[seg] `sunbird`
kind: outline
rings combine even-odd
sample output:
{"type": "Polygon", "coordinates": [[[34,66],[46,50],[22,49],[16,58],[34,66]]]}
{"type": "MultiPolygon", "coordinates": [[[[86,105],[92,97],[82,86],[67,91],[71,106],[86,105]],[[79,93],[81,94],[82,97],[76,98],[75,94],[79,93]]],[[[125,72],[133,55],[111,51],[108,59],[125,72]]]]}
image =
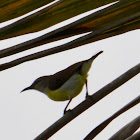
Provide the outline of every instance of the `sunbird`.
{"type": "Polygon", "coordinates": [[[65,69],[58,72],[52,75],[40,77],[35,80],[32,84],[32,85],[22,90],[21,92],[32,89],[39,91],[43,93],[49,97],[51,99],[55,101],[64,101],[69,100],[64,110],[64,114],[65,114],[68,106],[74,97],[76,97],[82,90],[85,84],[86,86],[86,99],[89,95],[88,96],[87,82],[88,72],[91,67],[93,60],[102,53],[104,52],[102,51],[99,52],[91,57],[91,58],[74,64],[65,69]]]}

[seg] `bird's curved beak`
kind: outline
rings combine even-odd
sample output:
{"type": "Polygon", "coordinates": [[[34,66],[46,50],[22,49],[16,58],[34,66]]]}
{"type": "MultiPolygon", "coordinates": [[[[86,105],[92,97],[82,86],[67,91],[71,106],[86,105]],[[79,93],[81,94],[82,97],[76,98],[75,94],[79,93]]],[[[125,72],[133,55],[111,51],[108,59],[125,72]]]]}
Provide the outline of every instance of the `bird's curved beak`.
{"type": "Polygon", "coordinates": [[[20,93],[25,91],[28,90],[33,89],[30,87],[26,87],[28,88],[23,89],[20,93]]]}

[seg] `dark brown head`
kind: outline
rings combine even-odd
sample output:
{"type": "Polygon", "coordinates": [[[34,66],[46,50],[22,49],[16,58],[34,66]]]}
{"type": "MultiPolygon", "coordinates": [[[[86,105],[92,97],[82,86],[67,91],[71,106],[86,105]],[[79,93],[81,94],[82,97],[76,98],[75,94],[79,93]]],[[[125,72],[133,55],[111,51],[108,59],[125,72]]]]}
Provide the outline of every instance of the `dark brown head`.
{"type": "Polygon", "coordinates": [[[22,90],[21,92],[32,89],[37,90],[44,93],[47,88],[48,88],[49,82],[49,76],[45,76],[41,77],[35,80],[32,84],[32,85],[22,90]]]}

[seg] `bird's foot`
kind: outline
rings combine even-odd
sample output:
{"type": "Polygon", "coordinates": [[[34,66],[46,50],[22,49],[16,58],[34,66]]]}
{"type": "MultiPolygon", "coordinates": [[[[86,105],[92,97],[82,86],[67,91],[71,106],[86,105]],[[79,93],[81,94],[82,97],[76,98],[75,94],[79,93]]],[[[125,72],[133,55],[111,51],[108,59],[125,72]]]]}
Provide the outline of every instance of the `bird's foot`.
{"type": "Polygon", "coordinates": [[[89,98],[92,99],[92,96],[87,94],[86,93],[86,98],[85,99],[89,98]]]}
{"type": "Polygon", "coordinates": [[[88,90],[86,93],[86,95],[85,99],[90,98],[91,98],[91,95],[88,94],[88,90]]]}
{"type": "Polygon", "coordinates": [[[64,115],[69,112],[73,112],[72,111],[71,109],[67,110],[64,110],[64,114],[62,115],[64,115]]]}

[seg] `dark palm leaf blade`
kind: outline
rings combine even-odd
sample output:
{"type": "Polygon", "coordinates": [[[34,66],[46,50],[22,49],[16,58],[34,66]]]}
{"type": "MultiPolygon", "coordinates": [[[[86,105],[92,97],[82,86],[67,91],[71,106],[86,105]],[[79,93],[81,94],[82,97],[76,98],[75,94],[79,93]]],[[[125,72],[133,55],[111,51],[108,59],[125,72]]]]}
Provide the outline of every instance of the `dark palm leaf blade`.
{"type": "Polygon", "coordinates": [[[140,20],[139,18],[140,13],[134,12],[133,13],[134,9],[131,9],[130,11],[130,7],[133,8],[138,9],[135,7],[139,4],[133,2],[133,5],[130,6],[130,3],[126,1],[122,1],[120,2],[115,4],[97,12],[80,20],[70,24],[66,26],[56,30],[37,38],[27,42],[19,44],[15,46],[9,47],[11,48],[5,49],[0,51],[0,58],[23,51],[27,49],[28,49],[54,41],[68,37],[78,34],[83,33],[90,31],[96,32],[96,30],[100,29],[105,27],[118,21],[123,19],[124,18],[135,17],[135,14],[139,14],[136,18],[131,18],[133,19],[128,20],[122,24],[119,24],[119,25],[109,29],[104,32],[102,32],[91,38],[87,40],[86,40],[85,44],[88,43],[90,43],[99,40],[109,37],[113,36],[136,29],[140,28],[140,20]],[[124,14],[127,13],[126,9],[131,12],[132,13],[128,15],[124,14]],[[115,19],[113,18],[118,16],[119,18],[119,20],[116,17],[115,19]],[[117,14],[115,17],[114,15],[117,13],[117,14]],[[91,24],[90,22],[92,21],[93,23],[91,24]],[[106,24],[104,24],[105,22],[106,19],[106,24]],[[107,13],[111,13],[107,15],[107,13]],[[97,21],[98,23],[98,24],[96,23],[97,21]],[[129,10],[128,8],[129,6],[129,10]]]}
{"type": "Polygon", "coordinates": [[[34,0],[1,0],[0,3],[0,23],[14,18],[21,16],[31,11],[36,9],[49,3],[55,1],[53,0],[40,0],[42,1],[34,0]]]}
{"type": "Polygon", "coordinates": [[[125,139],[131,136],[140,126],[140,116],[139,116],[136,118],[121,129],[108,140],[120,140],[125,139]]]}
{"type": "MultiPolygon", "coordinates": [[[[62,32],[59,33],[46,38],[39,41],[32,40],[32,42],[30,41],[25,42],[27,43],[22,43],[8,48],[6,49],[1,50],[0,53],[0,58],[1,58],[15,54],[35,47],[48,43],[62,39],[66,37],[69,37],[73,35],[74,34],[61,34],[62,32]]],[[[87,43],[89,43],[101,40],[107,38],[121,34],[126,32],[140,28],[140,19],[138,18],[134,20],[120,26],[111,30],[109,30],[105,32],[99,34],[92,38],[87,41],[87,43]]]]}
{"type": "Polygon", "coordinates": [[[117,0],[105,0],[107,1],[101,0],[102,1],[96,0],[83,0],[85,1],[77,0],[60,0],[63,2],[60,2],[56,5],[52,7],[52,6],[48,9],[47,7],[45,11],[44,9],[43,12],[39,12],[37,15],[33,16],[32,15],[20,21],[17,21],[17,23],[13,23],[13,24],[2,29],[1,30],[0,39],[3,39],[12,37],[25,34],[34,32],[42,30],[47,28],[60,22],[85,12],[96,8],[115,1],[117,0]]]}
{"type": "Polygon", "coordinates": [[[4,64],[0,65],[0,71],[13,67],[22,63],[28,61],[36,59],[47,56],[48,55],[49,55],[60,52],[71,49],[75,48],[88,43],[89,41],[90,40],[97,35],[101,33],[111,29],[117,26],[119,26],[138,17],[139,15],[140,14],[136,14],[134,17],[134,15],[116,22],[117,23],[111,24],[103,28],[95,30],[95,31],[83,37],[79,38],[75,40],[60,46],[56,47],[43,51],[33,54],[20,58],[4,64]]]}
{"type": "Polygon", "coordinates": [[[136,133],[126,139],[127,140],[140,140],[140,131],[136,133]]]}
{"type": "MultiPolygon", "coordinates": [[[[133,100],[118,111],[102,123],[99,125],[88,134],[84,139],[85,140],[87,140],[92,139],[100,133],[107,125],[120,115],[126,111],[134,106],[140,102],[140,96],[139,96],[133,100]]],[[[118,138],[117,140],[119,140],[118,138]]]]}

